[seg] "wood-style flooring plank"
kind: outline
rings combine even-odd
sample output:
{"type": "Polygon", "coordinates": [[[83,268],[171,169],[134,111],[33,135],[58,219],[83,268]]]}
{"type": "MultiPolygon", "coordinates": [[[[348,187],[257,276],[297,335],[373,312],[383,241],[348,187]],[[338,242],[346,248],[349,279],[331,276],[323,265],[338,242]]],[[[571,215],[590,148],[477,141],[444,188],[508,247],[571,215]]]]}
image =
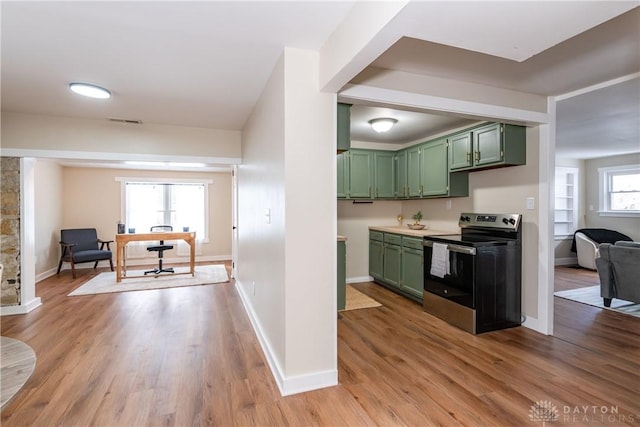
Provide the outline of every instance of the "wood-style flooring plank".
{"type": "MultiPolygon", "coordinates": [[[[634,425],[640,418],[640,319],[555,297],[555,338],[521,327],[473,336],[423,312],[421,306],[370,282],[353,286],[382,303],[383,307],[341,312],[338,316],[338,386],[286,397],[281,397],[232,281],[231,283],[125,293],[69,297],[65,296],[101,270],[82,269],[75,280],[66,272],[38,283],[37,292],[44,305],[28,315],[3,317],[2,335],[22,340],[33,348],[38,358],[33,376],[1,413],[2,427],[31,425],[100,426],[397,426],[509,426],[530,424],[529,411],[534,403],[547,399],[559,408],[616,407],[619,424],[634,425]]],[[[564,267],[557,269],[556,290],[598,284],[595,272],[564,267]]],[[[588,425],[608,424],[592,416],[588,425]]],[[[585,418],[568,420],[575,425],[585,424],[585,418]]]]}

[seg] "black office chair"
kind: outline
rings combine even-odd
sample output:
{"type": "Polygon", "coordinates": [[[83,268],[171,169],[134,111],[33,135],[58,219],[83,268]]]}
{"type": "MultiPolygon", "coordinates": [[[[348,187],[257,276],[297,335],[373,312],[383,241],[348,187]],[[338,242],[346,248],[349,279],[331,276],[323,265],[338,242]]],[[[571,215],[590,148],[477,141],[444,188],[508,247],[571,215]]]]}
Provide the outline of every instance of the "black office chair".
{"type": "MultiPolygon", "coordinates": [[[[163,268],[163,252],[166,250],[170,250],[174,248],[174,246],[170,244],[164,244],[164,240],[160,240],[159,244],[150,246],[147,247],[147,251],[154,252],[158,252],[158,259],[159,261],[158,268],[144,272],[144,275],[151,274],[158,275],[164,272],[167,273],[174,273],[174,268],[163,268]]],[[[166,225],[161,225],[157,226],[152,226],[150,230],[151,232],[158,231],[173,231],[172,226],[166,225]]]]}

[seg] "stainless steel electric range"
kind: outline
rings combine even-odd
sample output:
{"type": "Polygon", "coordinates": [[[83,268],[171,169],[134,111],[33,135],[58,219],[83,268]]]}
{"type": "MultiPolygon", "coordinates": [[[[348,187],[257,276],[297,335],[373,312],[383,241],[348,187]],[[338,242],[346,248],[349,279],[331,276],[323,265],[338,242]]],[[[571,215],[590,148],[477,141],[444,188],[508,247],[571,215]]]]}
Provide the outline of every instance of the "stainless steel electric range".
{"type": "Polygon", "coordinates": [[[475,334],[521,325],[521,289],[522,237],[521,228],[522,216],[518,214],[494,214],[462,213],[459,220],[461,234],[453,235],[428,236],[424,238],[424,283],[423,310],[434,315],[466,331],[475,334]]]}

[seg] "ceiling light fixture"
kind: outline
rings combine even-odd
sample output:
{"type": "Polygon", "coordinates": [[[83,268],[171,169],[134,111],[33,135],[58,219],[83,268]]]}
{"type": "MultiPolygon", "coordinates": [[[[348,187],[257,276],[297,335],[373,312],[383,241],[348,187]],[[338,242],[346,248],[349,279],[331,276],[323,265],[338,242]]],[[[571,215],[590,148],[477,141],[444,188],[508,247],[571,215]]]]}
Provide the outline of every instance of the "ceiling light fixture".
{"type": "Polygon", "coordinates": [[[373,130],[379,133],[383,133],[389,131],[398,120],[393,118],[377,118],[370,120],[368,123],[372,126],[373,130]]]}
{"type": "Polygon", "coordinates": [[[85,83],[74,82],[69,84],[69,88],[74,92],[81,95],[93,98],[102,99],[107,99],[111,97],[111,92],[108,90],[96,85],[85,83]]]}

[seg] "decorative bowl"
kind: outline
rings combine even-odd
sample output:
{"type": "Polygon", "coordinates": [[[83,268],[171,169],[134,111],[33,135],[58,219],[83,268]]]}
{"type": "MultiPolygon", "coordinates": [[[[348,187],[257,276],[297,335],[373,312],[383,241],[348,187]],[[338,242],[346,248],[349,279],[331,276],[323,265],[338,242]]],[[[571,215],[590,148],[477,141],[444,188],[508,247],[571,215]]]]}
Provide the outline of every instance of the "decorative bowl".
{"type": "Polygon", "coordinates": [[[409,224],[407,225],[410,229],[415,230],[421,230],[425,228],[425,225],[423,224],[409,224]]]}

